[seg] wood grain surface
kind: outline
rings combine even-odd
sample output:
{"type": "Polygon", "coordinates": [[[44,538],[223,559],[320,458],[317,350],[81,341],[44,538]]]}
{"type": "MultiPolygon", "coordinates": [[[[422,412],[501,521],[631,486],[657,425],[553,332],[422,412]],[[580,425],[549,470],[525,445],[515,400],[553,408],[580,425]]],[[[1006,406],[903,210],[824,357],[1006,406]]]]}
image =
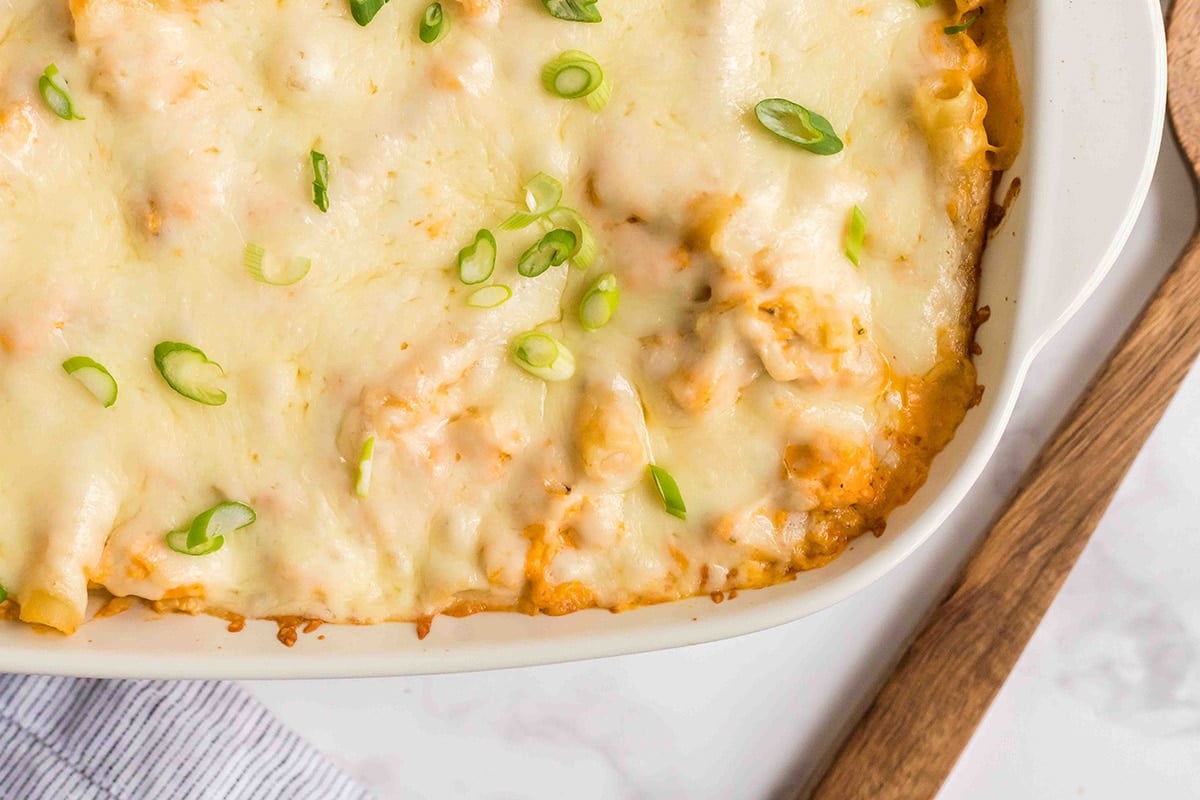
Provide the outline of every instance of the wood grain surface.
{"type": "MultiPolygon", "coordinates": [[[[815,800],[923,800],[936,795],[1054,599],[1135,458],[1200,352],[1200,239],[1195,239],[1025,477],[1012,502],[997,520],[950,595],[934,611],[810,795],[815,800]]],[[[1170,103],[1176,130],[1195,172],[1200,162],[1200,0],[1176,0],[1169,35],[1170,103]]]]}

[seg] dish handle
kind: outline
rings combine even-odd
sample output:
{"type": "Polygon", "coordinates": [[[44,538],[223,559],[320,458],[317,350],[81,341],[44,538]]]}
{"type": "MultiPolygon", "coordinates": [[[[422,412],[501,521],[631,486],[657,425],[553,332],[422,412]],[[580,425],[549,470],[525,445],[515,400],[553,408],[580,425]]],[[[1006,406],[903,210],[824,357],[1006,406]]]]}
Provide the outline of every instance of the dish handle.
{"type": "MultiPolygon", "coordinates": [[[[1039,3],[1040,8],[1020,9],[1038,0],[1012,0],[1013,42],[1018,43],[1017,64],[1036,67],[1023,70],[1027,136],[1024,151],[1009,176],[1034,175],[1043,185],[1021,187],[1023,194],[989,248],[990,270],[997,271],[1005,263],[1027,265],[1018,288],[999,284],[1019,315],[1030,315],[1017,330],[1035,338],[1015,344],[1019,352],[1033,353],[1074,314],[1108,272],[1128,238],[1147,195],[1161,146],[1166,104],[1166,46],[1162,10],[1157,0],[1111,1],[1087,10],[1070,3],[1039,3]],[[1027,228],[1026,237],[1006,236],[1008,226],[1027,228]],[[1024,254],[1006,253],[1020,240],[1028,250],[1024,254]]],[[[986,266],[984,296],[989,294],[986,266]]]]}

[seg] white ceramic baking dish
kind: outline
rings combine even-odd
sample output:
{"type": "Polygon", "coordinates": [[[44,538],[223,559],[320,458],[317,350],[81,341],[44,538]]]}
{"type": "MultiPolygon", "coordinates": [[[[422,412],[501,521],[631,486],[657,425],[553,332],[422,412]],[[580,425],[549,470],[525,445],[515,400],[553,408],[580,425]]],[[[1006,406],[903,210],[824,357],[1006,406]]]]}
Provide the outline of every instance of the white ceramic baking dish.
{"type": "Polygon", "coordinates": [[[1027,143],[1020,161],[1005,179],[1021,178],[1022,192],[1002,230],[986,250],[980,301],[992,308],[991,320],[980,331],[979,379],[987,388],[982,406],[973,411],[913,502],[896,512],[884,537],[866,539],[829,567],[799,576],[795,582],[756,592],[719,605],[705,598],[615,615],[594,610],[556,619],[494,614],[459,620],[438,618],[429,637],[419,642],[411,625],[321,628],[323,639],[305,635],[294,649],[281,647],[270,623],[250,623],[242,634],[228,634],[222,621],[206,617],[157,616],[137,611],[93,622],[70,639],[17,625],[0,625],[0,670],[98,676],[234,678],[372,676],[459,671],[545,663],[665,648],[734,636],[784,623],[826,608],[883,576],[935,532],[977,479],[1000,438],[1032,358],[1090,294],[1112,264],[1129,233],[1148,190],[1161,139],[1165,105],[1166,65],[1163,23],[1158,0],[1102,0],[1098,2],[1010,0],[1011,31],[1027,107],[1027,143]]]}

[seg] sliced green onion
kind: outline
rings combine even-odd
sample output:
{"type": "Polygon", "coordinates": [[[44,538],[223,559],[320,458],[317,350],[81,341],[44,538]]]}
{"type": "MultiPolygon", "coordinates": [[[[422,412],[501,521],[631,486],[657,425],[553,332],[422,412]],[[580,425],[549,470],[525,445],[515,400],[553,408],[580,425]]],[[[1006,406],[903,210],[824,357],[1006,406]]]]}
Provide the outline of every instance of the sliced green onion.
{"type": "Polygon", "coordinates": [[[664,469],[656,465],[650,465],[649,470],[666,512],[682,520],[687,520],[687,510],[677,483],[671,474],[664,469]]]}
{"type": "Polygon", "coordinates": [[[561,200],[563,193],[562,182],[544,173],[539,173],[534,176],[523,186],[527,208],[532,213],[543,215],[557,207],[561,200]]]}
{"type": "Polygon", "coordinates": [[[575,358],[566,346],[550,335],[537,331],[530,331],[517,336],[513,341],[511,347],[511,355],[514,362],[528,373],[548,382],[558,382],[570,379],[575,373],[575,358]]]}
{"type": "Polygon", "coordinates": [[[60,74],[56,65],[52,63],[44,71],[43,75],[39,77],[38,84],[39,91],[44,101],[51,111],[64,120],[85,120],[75,110],[68,86],[65,80],[60,74]]]}
{"type": "Polygon", "coordinates": [[[172,531],[166,534],[166,543],[173,551],[192,556],[202,556],[217,551],[223,546],[226,535],[246,527],[256,521],[256,514],[248,505],[234,501],[224,501],[199,514],[187,529],[172,531]]]}
{"type": "Polygon", "coordinates": [[[287,286],[295,284],[304,278],[309,272],[311,268],[311,259],[303,257],[295,257],[291,259],[286,270],[276,276],[268,276],[264,268],[265,254],[265,249],[255,243],[250,243],[245,246],[243,254],[243,263],[246,270],[256,281],[274,286],[287,286]]]}
{"type": "Polygon", "coordinates": [[[6,588],[2,585],[0,585],[0,603],[2,603],[6,600],[8,596],[8,592],[6,588]]]}
{"type": "Polygon", "coordinates": [[[577,237],[571,231],[563,229],[554,229],[533,245],[522,255],[518,263],[518,273],[526,277],[536,277],[544,273],[552,266],[558,266],[566,262],[572,252],[577,249],[577,237]]]}
{"type": "Polygon", "coordinates": [[[933,5],[936,0],[915,0],[916,4],[920,7],[929,7],[933,5]]]}
{"type": "Polygon", "coordinates": [[[604,79],[603,70],[593,57],[581,51],[569,50],[562,53],[545,66],[542,74],[543,84],[548,91],[562,99],[581,99],[599,88],[604,79]]]}
{"type": "Polygon", "coordinates": [[[527,227],[556,209],[563,196],[563,187],[560,181],[544,173],[538,173],[523,186],[527,212],[518,212],[507,219],[500,227],[504,230],[515,230],[527,227]]]}
{"type": "Polygon", "coordinates": [[[440,2],[435,2],[426,7],[421,19],[418,32],[420,40],[427,44],[435,44],[445,37],[450,27],[450,19],[444,12],[440,2]]]}
{"type": "Polygon", "coordinates": [[[581,269],[588,269],[596,258],[598,251],[597,242],[590,226],[580,213],[571,208],[559,207],[549,214],[550,221],[558,228],[564,228],[572,232],[576,235],[577,242],[575,250],[568,257],[574,267],[581,269]]]}
{"type": "Polygon", "coordinates": [[[216,378],[224,375],[223,369],[215,362],[210,361],[202,351],[188,344],[173,342],[160,342],[154,349],[154,362],[162,377],[173,390],[187,398],[206,405],[219,406],[226,402],[227,394],[216,386],[216,378]]]}
{"type": "Polygon", "coordinates": [[[773,98],[759,102],[755,109],[756,117],[766,129],[777,136],[815,154],[822,155],[834,155],[845,147],[827,119],[787,99],[773,98]]]}
{"type": "Polygon", "coordinates": [[[381,9],[390,0],[349,0],[349,5],[353,19],[361,26],[367,26],[381,9]]]}
{"type": "Polygon", "coordinates": [[[594,331],[604,327],[612,318],[619,304],[620,294],[617,278],[613,273],[605,273],[597,278],[582,298],[579,308],[579,317],[581,325],[587,330],[594,331]]]}
{"type": "Polygon", "coordinates": [[[859,266],[867,227],[867,219],[861,209],[856,204],[852,210],[847,233],[845,251],[846,256],[855,266],[859,266]]]}
{"type": "Polygon", "coordinates": [[[118,384],[110,373],[103,365],[88,357],[82,356],[77,356],[64,361],[62,366],[66,373],[81,383],[105,408],[109,408],[116,402],[118,394],[118,384]]]}
{"type": "Polygon", "coordinates": [[[248,505],[234,501],[225,501],[216,505],[197,516],[188,530],[186,543],[189,548],[197,548],[208,542],[253,524],[256,520],[256,514],[248,505]]]}
{"type": "Polygon", "coordinates": [[[329,207],[328,185],[329,179],[329,168],[326,156],[313,149],[310,153],[314,175],[313,188],[313,202],[323,213],[328,211],[329,207]]]}
{"type": "Polygon", "coordinates": [[[597,0],[542,0],[543,4],[551,15],[561,20],[594,23],[602,22],[601,14],[596,8],[597,0]]]}
{"type": "Polygon", "coordinates": [[[476,289],[467,299],[467,305],[474,308],[485,309],[495,308],[507,302],[512,296],[511,288],[502,284],[494,284],[476,289]]]}
{"type": "Polygon", "coordinates": [[[497,257],[497,245],[495,237],[489,230],[481,229],[477,234],[472,244],[462,249],[458,255],[458,273],[460,281],[468,286],[482,283],[490,278],[494,271],[497,257]]]}
{"type": "Polygon", "coordinates": [[[355,489],[357,496],[364,498],[369,494],[373,471],[373,459],[376,440],[376,436],[371,436],[364,443],[360,452],[355,489]]]}
{"type": "Polygon", "coordinates": [[[177,530],[166,533],[166,543],[171,550],[188,556],[203,556],[217,551],[224,545],[224,537],[220,536],[207,540],[195,547],[190,547],[187,543],[189,530],[177,530]]]}
{"type": "Polygon", "coordinates": [[[964,32],[968,29],[982,16],[984,9],[980,7],[973,16],[958,24],[945,27],[944,32],[949,35],[952,35],[964,32]]]}
{"type": "Polygon", "coordinates": [[[542,82],[547,91],[556,96],[565,99],[574,99],[587,98],[590,107],[597,112],[606,105],[611,96],[611,89],[598,62],[589,54],[576,50],[567,50],[547,63],[542,72],[542,82]]]}

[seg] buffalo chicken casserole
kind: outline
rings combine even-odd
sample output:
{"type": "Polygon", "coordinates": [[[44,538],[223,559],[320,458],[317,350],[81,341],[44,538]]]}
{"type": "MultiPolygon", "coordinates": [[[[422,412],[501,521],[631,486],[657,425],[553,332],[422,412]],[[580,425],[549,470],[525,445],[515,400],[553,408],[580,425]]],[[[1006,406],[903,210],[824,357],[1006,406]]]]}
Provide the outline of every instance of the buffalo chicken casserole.
{"type": "Polygon", "coordinates": [[[371,623],[500,610],[557,615],[593,607],[613,610],[774,584],[832,561],[859,535],[882,533],[889,512],[911,497],[979,394],[972,362],[977,277],[995,176],[1019,147],[1021,115],[1000,0],[198,0],[0,0],[0,579],[7,616],[72,633],[86,618],[89,592],[226,617],[371,623]]]}

